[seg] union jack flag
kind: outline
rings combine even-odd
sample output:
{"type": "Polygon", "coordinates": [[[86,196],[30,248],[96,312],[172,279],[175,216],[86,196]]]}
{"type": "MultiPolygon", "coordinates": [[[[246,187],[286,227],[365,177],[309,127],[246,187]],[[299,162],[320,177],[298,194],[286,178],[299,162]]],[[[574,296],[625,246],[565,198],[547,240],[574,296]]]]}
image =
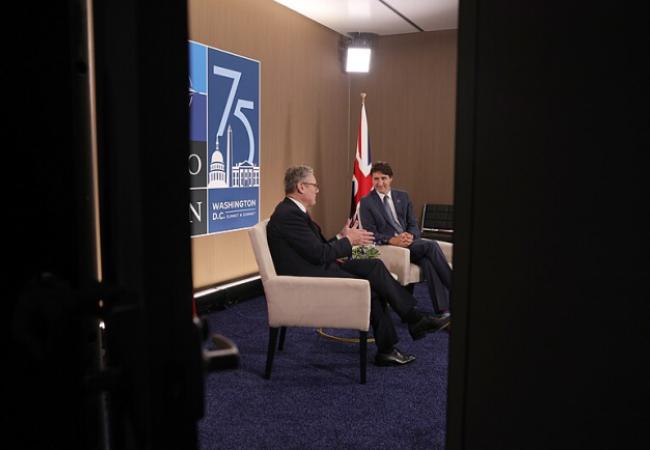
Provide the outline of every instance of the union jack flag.
{"type": "Polygon", "coordinates": [[[350,216],[354,222],[358,218],[358,210],[361,198],[367,195],[372,189],[372,178],[370,173],[372,165],[369,141],[368,136],[368,128],[365,105],[365,99],[366,93],[361,93],[362,102],[357,141],[353,171],[350,216]]]}

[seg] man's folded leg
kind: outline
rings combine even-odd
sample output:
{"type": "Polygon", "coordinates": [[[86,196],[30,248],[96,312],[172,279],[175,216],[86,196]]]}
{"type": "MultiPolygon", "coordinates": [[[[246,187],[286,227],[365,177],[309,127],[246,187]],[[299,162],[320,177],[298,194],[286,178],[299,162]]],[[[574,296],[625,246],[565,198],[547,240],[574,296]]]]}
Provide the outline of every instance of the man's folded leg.
{"type": "Polygon", "coordinates": [[[416,304],[415,298],[394,279],[381,260],[377,259],[371,259],[369,260],[350,260],[345,262],[341,267],[345,270],[369,281],[371,288],[382,298],[386,300],[397,314],[402,318],[406,317],[416,304]]]}
{"type": "Polygon", "coordinates": [[[416,299],[394,279],[381,260],[373,259],[371,260],[348,260],[341,267],[345,270],[369,281],[372,290],[381,298],[388,302],[397,315],[408,324],[409,332],[413,340],[422,339],[427,333],[431,333],[445,328],[449,322],[449,317],[439,318],[423,314],[415,308],[416,299]]]}
{"type": "Polygon", "coordinates": [[[430,261],[426,258],[421,259],[413,262],[420,267],[426,283],[433,308],[437,315],[440,316],[449,310],[449,290],[445,287],[430,261]]]}
{"type": "Polygon", "coordinates": [[[411,261],[420,267],[428,288],[434,310],[439,317],[449,310],[449,292],[451,285],[451,270],[438,244],[434,241],[429,241],[417,238],[409,248],[411,261]]]}
{"type": "Polygon", "coordinates": [[[413,362],[416,358],[412,355],[403,353],[396,346],[398,339],[386,302],[381,300],[375,291],[371,291],[371,312],[370,318],[377,349],[377,353],[375,357],[375,364],[379,366],[398,366],[407,364],[413,362]]]}

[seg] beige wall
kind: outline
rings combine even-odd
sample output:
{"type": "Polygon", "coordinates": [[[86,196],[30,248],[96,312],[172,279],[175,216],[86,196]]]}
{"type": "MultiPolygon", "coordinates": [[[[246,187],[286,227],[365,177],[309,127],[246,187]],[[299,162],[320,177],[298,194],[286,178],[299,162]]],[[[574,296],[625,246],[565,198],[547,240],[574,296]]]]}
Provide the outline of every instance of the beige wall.
{"type": "MultiPolygon", "coordinates": [[[[293,164],[305,163],[314,166],[325,194],[313,213],[325,231],[335,230],[334,223],[342,223],[346,215],[351,183],[348,179],[350,171],[346,156],[347,146],[348,77],[341,70],[338,53],[338,34],[285,8],[270,0],[189,0],[190,39],[221,49],[261,61],[261,218],[269,217],[275,206],[283,197],[282,177],[286,167],[293,164]],[[327,177],[323,174],[337,174],[327,177]]],[[[255,273],[257,268],[245,230],[213,236],[199,237],[192,240],[194,286],[198,288],[255,273]]]]}
{"type": "MultiPolygon", "coordinates": [[[[388,161],[394,170],[393,187],[409,190],[419,221],[424,203],[453,203],[454,141],[456,87],[456,56],[457,30],[425,32],[379,37],[374,46],[371,73],[352,75],[351,98],[354,113],[351,117],[352,130],[357,130],[359,118],[360,92],[367,92],[366,105],[372,161],[388,161]]],[[[354,135],[350,145],[355,148],[354,135]]]]}
{"type": "MultiPolygon", "coordinates": [[[[372,75],[350,77],[342,71],[339,46],[340,35],[270,0],[189,0],[189,38],[198,42],[261,61],[261,218],[268,218],[276,205],[283,197],[282,177],[287,165],[306,163],[315,168],[322,192],[313,214],[326,234],[333,235],[345,221],[349,208],[354,142],[360,107],[358,92],[362,89],[368,92],[367,104],[373,159],[383,158],[390,161],[397,172],[395,183],[411,191],[415,201],[451,201],[453,166],[453,130],[455,91],[456,32],[422,33],[380,39],[372,75]],[[391,149],[406,139],[409,145],[400,149],[399,157],[390,156],[391,149]],[[397,58],[402,70],[393,70],[392,58],[397,58]],[[412,179],[405,180],[405,173],[414,174],[412,179]]],[[[194,287],[199,288],[257,273],[257,268],[245,230],[192,239],[194,287]]]]}

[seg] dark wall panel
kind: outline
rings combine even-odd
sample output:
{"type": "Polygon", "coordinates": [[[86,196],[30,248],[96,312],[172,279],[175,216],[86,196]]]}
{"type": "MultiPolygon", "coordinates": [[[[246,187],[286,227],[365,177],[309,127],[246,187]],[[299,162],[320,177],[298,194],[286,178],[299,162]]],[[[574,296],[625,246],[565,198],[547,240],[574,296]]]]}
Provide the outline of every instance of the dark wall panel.
{"type": "Polygon", "coordinates": [[[647,231],[650,227],[644,193],[648,191],[647,165],[642,162],[648,147],[646,69],[641,70],[648,40],[641,7],[634,11],[591,5],[589,9],[562,4],[562,13],[548,3],[508,4],[461,2],[459,33],[459,99],[458,110],[453,315],[451,345],[448,449],[648,448],[648,436],[645,430],[648,368],[648,258],[647,231]]]}

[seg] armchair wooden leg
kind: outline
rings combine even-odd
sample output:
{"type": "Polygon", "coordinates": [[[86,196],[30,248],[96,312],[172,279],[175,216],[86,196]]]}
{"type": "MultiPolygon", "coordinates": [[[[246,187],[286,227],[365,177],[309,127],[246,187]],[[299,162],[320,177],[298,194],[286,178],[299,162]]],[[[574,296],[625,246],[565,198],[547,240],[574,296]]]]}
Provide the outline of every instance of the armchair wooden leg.
{"type": "Polygon", "coordinates": [[[284,346],[286,331],[286,326],[285,328],[284,326],[280,328],[280,334],[279,341],[278,350],[282,351],[284,346]]]}
{"type": "Polygon", "coordinates": [[[265,373],[265,378],[270,379],[273,361],[275,350],[277,344],[277,340],[279,328],[269,327],[269,340],[267,354],[267,359],[265,373]]]}
{"type": "Polygon", "coordinates": [[[360,336],[359,340],[360,348],[360,384],[366,384],[366,378],[367,356],[367,339],[368,331],[360,331],[360,336]]]}

